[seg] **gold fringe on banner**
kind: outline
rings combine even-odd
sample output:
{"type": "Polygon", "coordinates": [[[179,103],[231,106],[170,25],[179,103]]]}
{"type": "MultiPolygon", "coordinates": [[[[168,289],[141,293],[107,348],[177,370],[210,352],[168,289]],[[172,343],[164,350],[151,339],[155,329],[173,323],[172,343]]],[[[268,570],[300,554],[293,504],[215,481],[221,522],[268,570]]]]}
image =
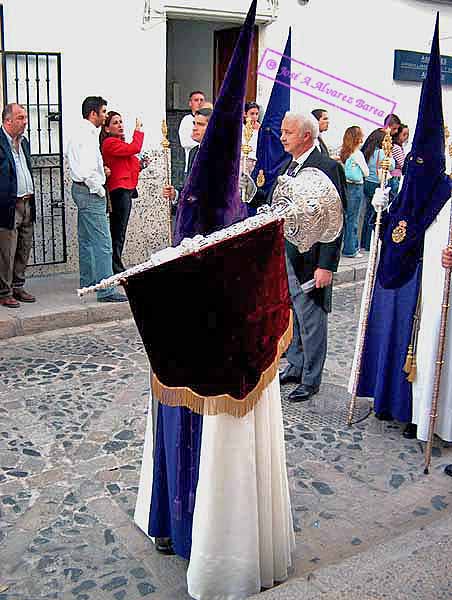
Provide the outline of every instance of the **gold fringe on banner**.
{"type": "Polygon", "coordinates": [[[203,397],[187,387],[168,387],[161,383],[154,373],[152,377],[152,391],[158,401],[165,405],[172,406],[184,406],[196,413],[203,415],[211,415],[227,414],[239,418],[245,416],[256,404],[265,388],[271,383],[278,371],[278,365],[281,357],[288,347],[292,339],[293,321],[292,312],[290,312],[289,325],[279,341],[275,358],[272,363],[262,374],[254,389],[243,399],[239,400],[227,394],[203,397]]]}

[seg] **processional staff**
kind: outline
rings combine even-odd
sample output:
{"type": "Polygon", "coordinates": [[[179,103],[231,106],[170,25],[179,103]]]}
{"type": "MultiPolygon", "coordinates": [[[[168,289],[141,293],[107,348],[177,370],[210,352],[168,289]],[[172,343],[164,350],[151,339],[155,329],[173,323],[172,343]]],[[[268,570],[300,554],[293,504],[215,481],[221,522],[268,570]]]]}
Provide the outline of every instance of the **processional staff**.
{"type": "MultiPolygon", "coordinates": [[[[354,376],[351,401],[350,401],[348,417],[348,425],[352,424],[356,404],[358,384],[361,372],[364,346],[369,317],[370,307],[374,289],[381,222],[382,207],[380,205],[376,210],[376,220],[372,247],[370,253],[368,270],[369,274],[367,284],[363,316],[358,334],[358,344],[357,359],[354,376]]],[[[392,152],[392,141],[390,128],[386,128],[386,133],[382,145],[384,151],[385,157],[381,163],[380,188],[384,190],[387,182],[391,161],[390,157],[392,152]]]]}
{"type": "MultiPolygon", "coordinates": [[[[452,272],[452,268],[445,268],[440,326],[436,357],[433,390],[428,435],[425,456],[425,461],[424,474],[428,474],[431,461],[434,435],[436,423],[438,415],[438,407],[441,381],[442,369],[444,361],[444,353],[446,337],[450,297],[451,276],[452,272]]],[[[452,204],[451,206],[449,222],[448,245],[448,249],[452,251],[452,204]]],[[[452,158],[452,143],[448,147],[449,158],[452,158]]],[[[446,140],[450,136],[446,127],[445,132],[446,140]]]]}
{"type": "MultiPolygon", "coordinates": [[[[163,148],[164,155],[165,175],[165,185],[171,185],[170,166],[170,143],[168,139],[168,129],[167,124],[165,119],[163,119],[161,129],[163,138],[161,144],[163,148]]],[[[168,228],[169,244],[172,245],[172,237],[171,204],[171,199],[169,199],[168,204],[168,228]]]]}

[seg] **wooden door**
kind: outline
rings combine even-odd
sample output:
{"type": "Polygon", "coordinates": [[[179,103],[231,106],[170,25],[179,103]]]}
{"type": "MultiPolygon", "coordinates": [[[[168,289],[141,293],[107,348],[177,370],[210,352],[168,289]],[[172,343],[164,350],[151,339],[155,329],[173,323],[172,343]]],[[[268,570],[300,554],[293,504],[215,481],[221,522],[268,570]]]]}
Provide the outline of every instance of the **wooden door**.
{"type": "MultiPolygon", "coordinates": [[[[227,69],[240,33],[240,28],[231,28],[215,31],[214,34],[214,66],[213,89],[213,98],[216,100],[227,69]]],[[[254,37],[251,51],[247,82],[246,101],[256,101],[257,85],[258,47],[258,27],[256,26],[254,30],[254,37]]]]}

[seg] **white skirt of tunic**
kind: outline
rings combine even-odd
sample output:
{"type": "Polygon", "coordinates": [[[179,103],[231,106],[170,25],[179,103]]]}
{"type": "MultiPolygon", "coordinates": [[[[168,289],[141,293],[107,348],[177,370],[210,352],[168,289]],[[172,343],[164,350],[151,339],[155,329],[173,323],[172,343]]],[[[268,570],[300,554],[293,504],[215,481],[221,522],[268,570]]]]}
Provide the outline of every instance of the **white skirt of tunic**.
{"type": "MultiPolygon", "coordinates": [[[[422,308],[417,350],[417,374],[413,386],[413,423],[417,424],[417,438],[426,441],[428,436],[435,372],[435,364],[439,337],[445,269],[441,265],[441,255],[448,242],[449,223],[451,204],[449,200],[444,206],[436,219],[427,230],[425,236],[423,262],[422,285],[422,308]]],[[[445,441],[452,441],[452,371],[451,367],[452,351],[452,306],[448,312],[448,318],[443,366],[441,378],[438,411],[435,433],[445,441]]]]}
{"type": "Polygon", "coordinates": [[[288,486],[279,380],[277,375],[266,388],[254,409],[241,419],[227,415],[204,416],[201,449],[199,479],[194,513],[191,556],[187,576],[189,595],[198,600],[238,600],[260,592],[261,587],[269,587],[287,578],[295,543],[288,486]]]}

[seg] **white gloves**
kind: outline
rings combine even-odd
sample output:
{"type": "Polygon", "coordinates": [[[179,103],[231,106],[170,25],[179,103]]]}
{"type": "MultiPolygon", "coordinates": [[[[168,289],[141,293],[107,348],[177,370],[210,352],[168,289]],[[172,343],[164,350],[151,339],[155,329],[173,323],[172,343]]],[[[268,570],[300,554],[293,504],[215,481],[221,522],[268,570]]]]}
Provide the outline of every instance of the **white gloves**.
{"type": "Polygon", "coordinates": [[[372,205],[376,211],[381,210],[385,210],[389,203],[389,199],[390,187],[384,188],[386,189],[377,188],[374,193],[372,201],[372,205]]]}

